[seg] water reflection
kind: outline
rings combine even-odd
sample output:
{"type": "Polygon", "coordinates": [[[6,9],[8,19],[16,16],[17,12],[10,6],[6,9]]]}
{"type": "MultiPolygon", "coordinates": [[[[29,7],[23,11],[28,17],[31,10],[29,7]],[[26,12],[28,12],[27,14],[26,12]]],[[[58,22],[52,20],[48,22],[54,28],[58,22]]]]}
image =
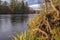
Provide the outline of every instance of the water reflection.
{"type": "Polygon", "coordinates": [[[20,33],[21,32],[28,29],[27,24],[26,23],[37,14],[19,14],[21,15],[15,14],[17,15],[0,15],[0,40],[11,40],[9,37],[9,35],[14,34],[16,32],[20,33]]]}

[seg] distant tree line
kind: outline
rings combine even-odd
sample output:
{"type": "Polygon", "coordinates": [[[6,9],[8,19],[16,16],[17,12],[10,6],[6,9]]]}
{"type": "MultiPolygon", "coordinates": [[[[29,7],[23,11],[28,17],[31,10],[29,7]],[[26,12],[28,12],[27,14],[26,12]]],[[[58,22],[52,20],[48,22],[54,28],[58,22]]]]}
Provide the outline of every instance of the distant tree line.
{"type": "Polygon", "coordinates": [[[0,0],[0,13],[30,13],[29,6],[28,8],[28,3],[23,1],[21,2],[16,1],[18,0],[11,0],[9,4],[7,1],[2,2],[2,0],[0,0]]]}

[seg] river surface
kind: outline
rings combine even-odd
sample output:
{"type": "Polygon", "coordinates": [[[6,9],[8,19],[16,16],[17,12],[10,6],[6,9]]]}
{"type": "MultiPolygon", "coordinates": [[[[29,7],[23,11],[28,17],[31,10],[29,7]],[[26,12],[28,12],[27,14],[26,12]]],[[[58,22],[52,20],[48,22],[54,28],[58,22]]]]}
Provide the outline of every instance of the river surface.
{"type": "Polygon", "coordinates": [[[32,20],[30,19],[36,16],[36,14],[19,14],[13,15],[7,14],[5,15],[0,15],[0,40],[11,40],[10,36],[8,35],[11,35],[15,33],[16,32],[21,33],[19,32],[23,32],[23,31],[28,29],[27,22],[30,20],[32,20]]]}

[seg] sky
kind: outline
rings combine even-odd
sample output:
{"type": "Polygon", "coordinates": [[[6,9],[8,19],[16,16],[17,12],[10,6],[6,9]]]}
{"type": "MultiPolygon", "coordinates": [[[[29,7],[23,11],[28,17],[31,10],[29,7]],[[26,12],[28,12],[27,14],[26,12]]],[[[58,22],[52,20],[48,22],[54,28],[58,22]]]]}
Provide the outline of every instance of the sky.
{"type": "Polygon", "coordinates": [[[39,0],[28,0],[29,7],[33,8],[33,10],[40,10],[40,4],[44,2],[41,0],[37,1],[39,0]]]}
{"type": "Polygon", "coordinates": [[[28,0],[28,4],[31,5],[39,4],[43,2],[42,0],[38,1],[39,0],[28,0]]]}

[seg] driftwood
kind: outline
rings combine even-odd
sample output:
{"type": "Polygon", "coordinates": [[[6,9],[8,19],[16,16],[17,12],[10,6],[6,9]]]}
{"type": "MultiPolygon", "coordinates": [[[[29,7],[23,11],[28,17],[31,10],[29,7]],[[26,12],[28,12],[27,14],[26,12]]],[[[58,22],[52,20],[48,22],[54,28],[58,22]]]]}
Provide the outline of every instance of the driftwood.
{"type": "MultiPolygon", "coordinates": [[[[56,8],[56,6],[54,5],[54,3],[53,3],[54,1],[53,0],[44,0],[45,3],[45,10],[42,11],[42,12],[40,11],[41,12],[39,17],[40,18],[39,21],[36,22],[37,25],[32,25],[33,27],[36,27],[36,28],[32,28],[32,31],[39,31],[40,33],[42,33],[42,36],[45,35],[46,37],[45,38],[47,38],[47,39],[50,38],[51,40],[53,40],[53,38],[52,39],[50,38],[49,34],[55,35],[56,33],[53,33],[52,28],[51,28],[51,24],[50,24],[52,22],[52,23],[57,21],[60,20],[60,18],[59,18],[59,13],[60,13],[59,10],[56,8]],[[51,11],[48,11],[49,9],[47,8],[47,2],[49,2],[51,5],[50,5],[51,6],[51,9],[50,10],[52,10],[52,12],[51,11]],[[53,17],[53,19],[50,18],[50,19],[48,17],[46,17],[46,15],[50,15],[50,14],[53,14],[50,17],[53,17]],[[51,20],[49,21],[49,20],[51,20]],[[45,25],[43,26],[43,25],[45,25]],[[43,11],[44,11],[44,12],[43,11]]],[[[37,19],[37,18],[34,18],[37,19]]],[[[34,20],[33,21],[35,22],[34,20]]],[[[53,36],[50,36],[53,37],[53,36]]],[[[36,34],[35,35],[36,35],[36,34]]]]}

